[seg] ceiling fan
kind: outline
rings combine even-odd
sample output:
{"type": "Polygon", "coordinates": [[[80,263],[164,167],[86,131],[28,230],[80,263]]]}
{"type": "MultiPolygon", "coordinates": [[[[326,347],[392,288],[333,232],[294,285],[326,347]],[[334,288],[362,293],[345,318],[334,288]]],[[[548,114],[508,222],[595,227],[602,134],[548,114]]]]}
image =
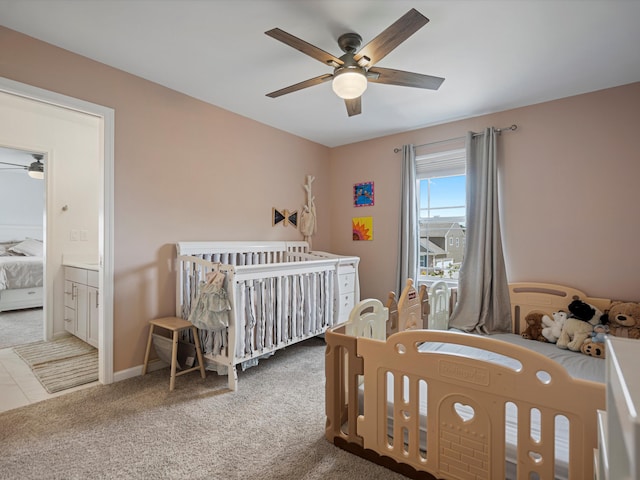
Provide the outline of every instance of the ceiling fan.
{"type": "Polygon", "coordinates": [[[363,38],[356,33],[345,33],[338,38],[338,44],[344,54],[339,58],[278,28],[267,31],[265,34],[282,42],[321,62],[334,68],[333,73],[321,75],[267,94],[268,97],[274,98],[332,80],[332,86],[335,93],[345,100],[348,116],[361,114],[361,95],[366,90],[368,82],[437,90],[443,82],[444,78],[374,66],[378,62],[427,23],[430,20],[414,9],[412,9],[358,51],[363,38]]]}
{"type": "Polygon", "coordinates": [[[29,166],[0,161],[0,164],[4,165],[8,165],[9,167],[0,168],[0,170],[26,170],[29,176],[33,178],[40,179],[44,179],[44,166],[41,162],[43,155],[39,154],[32,154],[32,156],[36,161],[31,163],[29,166]]]}

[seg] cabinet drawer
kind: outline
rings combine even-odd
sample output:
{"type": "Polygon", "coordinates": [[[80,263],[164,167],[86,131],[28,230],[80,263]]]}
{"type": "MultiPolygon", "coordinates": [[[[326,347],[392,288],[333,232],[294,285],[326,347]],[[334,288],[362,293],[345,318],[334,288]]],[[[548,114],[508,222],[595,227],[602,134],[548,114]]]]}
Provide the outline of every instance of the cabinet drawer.
{"type": "Polygon", "coordinates": [[[340,294],[348,293],[354,291],[355,279],[355,274],[351,273],[352,274],[342,274],[338,276],[339,290],[340,294]]]}
{"type": "Polygon", "coordinates": [[[64,284],[64,304],[65,308],[71,309],[75,310],[77,305],[77,285],[73,282],[66,280],[64,284]]]}
{"type": "Polygon", "coordinates": [[[65,306],[64,311],[64,326],[65,330],[72,334],[76,334],[76,311],[65,306]]]}
{"type": "Polygon", "coordinates": [[[338,275],[354,274],[355,276],[356,269],[354,265],[352,264],[341,264],[340,266],[339,264],[337,271],[338,275]]]}
{"type": "Polygon", "coordinates": [[[346,311],[347,317],[354,306],[354,297],[353,292],[348,292],[350,293],[343,294],[339,296],[339,309],[341,313],[346,311]]]}
{"type": "Polygon", "coordinates": [[[338,317],[337,322],[342,323],[348,320],[350,313],[354,306],[354,296],[352,292],[338,296],[338,317]]]}
{"type": "Polygon", "coordinates": [[[87,270],[73,267],[65,267],[65,279],[84,284],[87,284],[88,277],[87,273],[89,272],[87,270]]]}
{"type": "Polygon", "coordinates": [[[89,270],[87,272],[87,285],[98,288],[99,284],[99,271],[89,270]]]}

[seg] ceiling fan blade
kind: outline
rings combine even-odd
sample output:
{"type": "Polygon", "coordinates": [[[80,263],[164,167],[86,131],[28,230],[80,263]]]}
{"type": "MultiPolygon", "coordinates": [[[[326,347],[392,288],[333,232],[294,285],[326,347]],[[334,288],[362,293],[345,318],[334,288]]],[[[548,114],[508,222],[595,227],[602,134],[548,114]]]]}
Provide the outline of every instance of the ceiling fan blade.
{"type": "Polygon", "coordinates": [[[345,103],[349,117],[361,114],[361,97],[356,97],[358,98],[350,99],[345,99],[345,103]]]}
{"type": "Polygon", "coordinates": [[[325,64],[325,65],[338,66],[343,65],[343,61],[331,54],[307,42],[284,31],[278,28],[275,28],[264,33],[265,34],[284,43],[317,60],[325,64]]]}
{"type": "Polygon", "coordinates": [[[429,19],[424,16],[415,9],[412,9],[382,32],[361,49],[354,57],[355,61],[364,67],[370,67],[378,62],[394,49],[407,39],[414,33],[429,22],[429,19]],[[360,61],[365,57],[367,58],[366,63],[360,61]]]}
{"type": "Polygon", "coordinates": [[[333,78],[333,74],[325,74],[284,88],[267,94],[267,97],[274,98],[303,89],[309,87],[323,83],[333,78]]]}
{"type": "Polygon", "coordinates": [[[368,82],[376,83],[421,88],[426,89],[437,90],[445,79],[441,77],[432,76],[392,69],[376,67],[368,71],[368,82]]]}
{"type": "Polygon", "coordinates": [[[29,168],[25,165],[18,164],[6,162],[0,161],[0,164],[14,166],[12,167],[17,167],[25,169],[29,168]]]}

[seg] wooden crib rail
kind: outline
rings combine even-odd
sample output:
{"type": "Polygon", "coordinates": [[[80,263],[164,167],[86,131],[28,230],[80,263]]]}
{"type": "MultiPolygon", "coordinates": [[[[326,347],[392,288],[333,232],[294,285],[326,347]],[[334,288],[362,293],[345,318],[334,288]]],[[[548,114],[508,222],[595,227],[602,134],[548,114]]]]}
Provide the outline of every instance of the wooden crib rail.
{"type": "Polygon", "coordinates": [[[363,439],[363,447],[383,454],[400,462],[445,478],[461,478],[450,469],[460,467],[450,456],[452,438],[460,438],[468,447],[475,445],[484,453],[478,457],[483,459],[476,472],[477,478],[505,478],[505,405],[510,401],[518,410],[518,479],[530,478],[530,472],[536,472],[539,478],[553,478],[554,438],[553,419],[558,415],[567,417],[570,427],[570,479],[593,478],[592,453],[597,443],[596,419],[597,409],[604,409],[604,385],[571,378],[563,368],[548,358],[525,348],[488,338],[444,331],[414,330],[395,334],[384,342],[363,338],[357,339],[357,350],[364,363],[364,413],[358,417],[358,433],[363,439]],[[497,353],[518,360],[522,366],[518,370],[473,358],[435,352],[420,352],[417,347],[424,342],[434,342],[464,345],[497,353]],[[420,445],[421,418],[418,399],[420,382],[425,382],[428,392],[428,409],[426,413],[427,449],[420,445]],[[532,409],[537,409],[541,416],[541,439],[536,443],[529,435],[532,409]],[[388,388],[393,388],[393,439],[406,439],[388,444],[388,388]],[[471,420],[462,418],[452,407],[456,404],[470,407],[474,413],[471,420]],[[393,377],[394,382],[387,383],[388,374],[393,377]]]}
{"type": "Polygon", "coordinates": [[[609,306],[612,300],[608,299],[587,296],[584,292],[574,288],[556,284],[528,282],[509,283],[509,291],[512,313],[513,333],[519,334],[526,329],[525,317],[530,313],[537,312],[551,316],[553,312],[561,310],[568,311],[568,306],[575,296],[581,300],[594,306],[604,312],[609,306]]]}

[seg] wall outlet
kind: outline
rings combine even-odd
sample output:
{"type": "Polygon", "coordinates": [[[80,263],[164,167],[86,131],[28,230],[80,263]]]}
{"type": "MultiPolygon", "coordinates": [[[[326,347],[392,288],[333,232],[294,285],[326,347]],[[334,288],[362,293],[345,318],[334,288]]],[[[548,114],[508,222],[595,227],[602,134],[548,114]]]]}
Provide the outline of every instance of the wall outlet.
{"type": "Polygon", "coordinates": [[[79,239],[79,230],[76,229],[72,229],[70,232],[70,240],[73,241],[78,241],[79,239]]]}
{"type": "Polygon", "coordinates": [[[80,232],[80,240],[83,241],[87,241],[88,239],[88,231],[85,229],[81,229],[80,232]]]}

